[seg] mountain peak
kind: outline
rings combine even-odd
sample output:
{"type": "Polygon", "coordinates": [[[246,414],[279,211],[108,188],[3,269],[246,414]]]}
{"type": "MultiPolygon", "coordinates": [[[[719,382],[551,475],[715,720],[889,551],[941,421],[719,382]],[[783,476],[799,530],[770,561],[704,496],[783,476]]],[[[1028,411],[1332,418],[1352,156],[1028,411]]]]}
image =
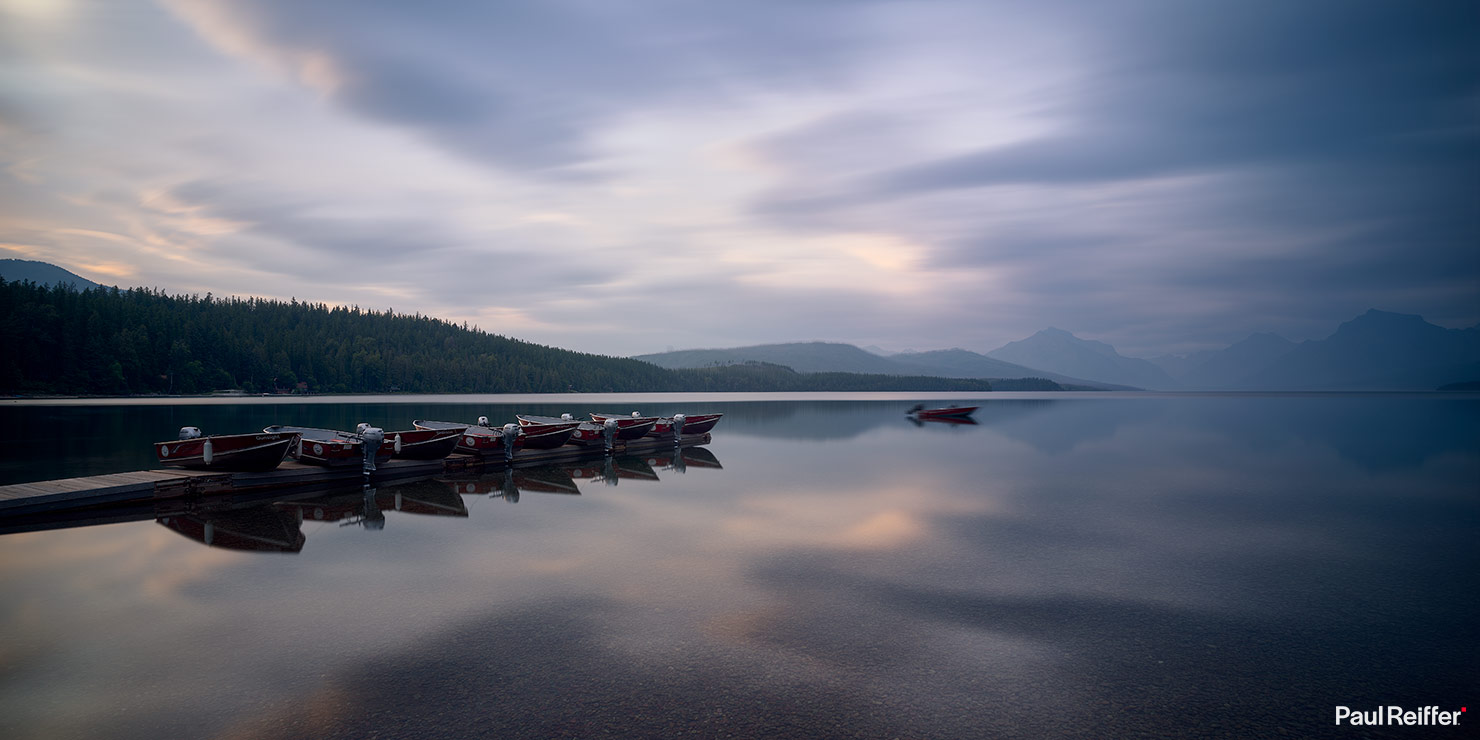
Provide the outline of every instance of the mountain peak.
{"type": "Polygon", "coordinates": [[[0,276],[10,282],[30,281],[39,285],[67,284],[77,290],[102,287],[97,283],[86,279],[66,269],[46,262],[16,259],[0,259],[0,276]]]}
{"type": "Polygon", "coordinates": [[[1065,330],[1051,327],[1022,340],[1012,342],[988,353],[989,357],[1029,367],[1040,368],[1064,375],[1106,383],[1146,388],[1174,388],[1177,384],[1160,368],[1145,360],[1122,356],[1110,345],[1103,342],[1082,339],[1065,330]]]}
{"type": "Polygon", "coordinates": [[[1375,336],[1445,333],[1446,329],[1429,323],[1418,314],[1406,314],[1369,309],[1367,312],[1338,326],[1337,331],[1329,338],[1338,341],[1346,341],[1375,336]]]}
{"type": "Polygon", "coordinates": [[[1411,324],[1426,323],[1420,314],[1408,314],[1378,310],[1379,309],[1370,309],[1360,316],[1346,323],[1367,322],[1375,322],[1379,321],[1386,322],[1411,324]]]}

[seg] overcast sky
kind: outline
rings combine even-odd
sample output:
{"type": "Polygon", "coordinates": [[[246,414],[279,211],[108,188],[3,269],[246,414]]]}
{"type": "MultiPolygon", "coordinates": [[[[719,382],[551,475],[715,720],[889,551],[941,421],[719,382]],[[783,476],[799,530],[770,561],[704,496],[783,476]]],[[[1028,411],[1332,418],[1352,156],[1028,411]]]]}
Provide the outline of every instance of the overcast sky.
{"type": "Polygon", "coordinates": [[[1370,307],[1417,314],[1448,327],[1480,323],[1480,4],[1472,2],[957,2],[506,0],[487,2],[0,0],[0,257],[46,260],[103,283],[320,301],[439,316],[530,341],[613,355],[811,339],[924,350],[957,346],[983,352],[1052,325],[1141,356],[1224,346],[1258,330],[1316,339],[1370,307]]]}

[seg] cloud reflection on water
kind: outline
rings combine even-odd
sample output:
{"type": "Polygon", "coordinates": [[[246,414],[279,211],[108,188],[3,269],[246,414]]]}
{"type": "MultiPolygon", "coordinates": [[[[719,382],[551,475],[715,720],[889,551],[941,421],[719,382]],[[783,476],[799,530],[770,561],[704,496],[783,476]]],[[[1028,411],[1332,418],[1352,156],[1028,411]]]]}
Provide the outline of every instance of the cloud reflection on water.
{"type": "Polygon", "coordinates": [[[107,728],[118,737],[147,736],[166,718],[200,711],[199,724],[227,737],[504,736],[670,737],[685,731],[746,736],[1091,737],[1142,735],[1263,736],[1284,728],[1319,737],[1334,703],[1449,703],[1474,692],[1478,500],[1474,402],[1375,398],[1161,398],[985,405],[976,428],[912,428],[892,404],[799,404],[795,413],[728,416],[712,447],[725,467],[607,485],[583,479],[579,496],[525,494],[517,503],[465,495],[468,518],[387,514],[384,531],[314,524],[301,556],[246,554],[202,548],[156,526],[119,526],[0,538],[4,593],[35,592],[26,618],[5,606],[21,642],[49,645],[6,673],[0,703],[22,728],[107,728]],[[134,548],[138,562],[115,575],[122,602],[97,602],[75,574],[134,548]],[[221,559],[216,579],[181,581],[163,603],[141,586],[204,555],[221,559]],[[11,712],[26,686],[76,697],[66,719],[11,712]],[[846,437],[795,438],[767,426],[793,420],[809,430],[857,421],[846,437]],[[147,670],[148,712],[119,721],[115,710],[140,698],[130,678],[147,670]],[[104,548],[45,559],[47,552],[101,535],[113,540],[104,548]],[[54,623],[53,610],[79,609],[85,622],[54,623]],[[129,644],[103,651],[105,622],[129,644]],[[1352,457],[1356,450],[1393,450],[1390,458],[1352,457]],[[86,682],[62,676],[59,664],[88,673],[86,682]]]}

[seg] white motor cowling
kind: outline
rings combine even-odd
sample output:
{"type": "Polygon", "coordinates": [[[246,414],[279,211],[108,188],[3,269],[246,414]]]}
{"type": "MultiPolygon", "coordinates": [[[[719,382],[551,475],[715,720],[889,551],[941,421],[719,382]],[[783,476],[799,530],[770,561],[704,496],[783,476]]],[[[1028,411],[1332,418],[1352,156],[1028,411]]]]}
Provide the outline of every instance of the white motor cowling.
{"type": "Polygon", "coordinates": [[[561,419],[566,421],[570,421],[574,420],[572,415],[569,413],[562,413],[560,417],[561,419]]]}
{"type": "Polygon", "coordinates": [[[357,428],[361,439],[363,461],[362,468],[363,474],[368,475],[376,470],[375,459],[384,440],[384,433],[383,429],[366,424],[362,424],[357,428]]]}
{"type": "Polygon", "coordinates": [[[477,425],[484,427],[490,427],[489,417],[485,416],[479,416],[477,420],[477,425]]]}
{"type": "Polygon", "coordinates": [[[199,428],[190,426],[180,428],[178,439],[183,440],[187,440],[200,438],[203,434],[199,428]]]}
{"type": "Polygon", "coordinates": [[[630,416],[634,418],[638,418],[642,415],[637,411],[632,411],[630,416]]]}
{"type": "Polygon", "coordinates": [[[614,418],[607,418],[602,424],[602,430],[604,446],[608,453],[614,452],[617,432],[619,428],[619,422],[614,418]]]}

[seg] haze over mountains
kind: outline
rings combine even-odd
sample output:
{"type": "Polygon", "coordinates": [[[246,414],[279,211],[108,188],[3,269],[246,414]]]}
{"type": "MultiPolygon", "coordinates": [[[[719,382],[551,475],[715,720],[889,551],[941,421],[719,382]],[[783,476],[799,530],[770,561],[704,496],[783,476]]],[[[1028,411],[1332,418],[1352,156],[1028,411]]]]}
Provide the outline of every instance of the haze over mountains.
{"type": "Polygon", "coordinates": [[[41,285],[53,285],[59,283],[66,283],[78,290],[100,287],[99,284],[81,277],[63,268],[45,262],[16,259],[0,259],[0,278],[13,282],[29,281],[41,285]]]}
{"type": "MultiPolygon", "coordinates": [[[[1109,344],[1085,339],[1052,327],[983,354],[962,349],[888,353],[877,347],[824,342],[773,344],[723,349],[696,349],[641,355],[633,357],[671,370],[759,362],[785,366],[801,373],[837,372],[902,376],[980,379],[1046,378],[1067,387],[1116,389],[1139,388],[1154,390],[1427,390],[1459,384],[1480,384],[1480,325],[1464,329],[1449,329],[1429,323],[1420,316],[1373,310],[1340,325],[1329,338],[1295,343],[1272,333],[1258,333],[1220,350],[1145,359],[1123,356],[1109,344]]],[[[9,281],[29,281],[42,285],[64,283],[81,290],[100,286],[65,269],[42,261],[0,259],[0,276],[9,281]]]]}
{"type": "Polygon", "coordinates": [[[697,368],[753,362],[761,362],[787,366],[799,372],[847,372],[873,374],[931,376],[957,378],[1043,378],[1071,386],[1106,386],[1101,382],[1094,382],[1043,369],[1030,368],[959,349],[897,353],[886,357],[869,352],[850,344],[818,342],[750,346],[738,348],[686,350],[636,356],[632,358],[653,363],[669,369],[697,368]]]}
{"type": "Polygon", "coordinates": [[[834,371],[922,375],[962,378],[1002,378],[1043,377],[1066,385],[1179,390],[1424,390],[1480,380],[1480,326],[1450,330],[1424,321],[1421,316],[1372,310],[1341,325],[1329,338],[1295,343],[1273,334],[1259,333],[1221,350],[1145,359],[1122,356],[1109,344],[1075,337],[1071,332],[1050,328],[983,354],[960,349],[899,353],[884,357],[850,345],[818,342],[669,352],[634,357],[669,368],[698,367],[754,361],[787,365],[804,372],[834,371]]]}

